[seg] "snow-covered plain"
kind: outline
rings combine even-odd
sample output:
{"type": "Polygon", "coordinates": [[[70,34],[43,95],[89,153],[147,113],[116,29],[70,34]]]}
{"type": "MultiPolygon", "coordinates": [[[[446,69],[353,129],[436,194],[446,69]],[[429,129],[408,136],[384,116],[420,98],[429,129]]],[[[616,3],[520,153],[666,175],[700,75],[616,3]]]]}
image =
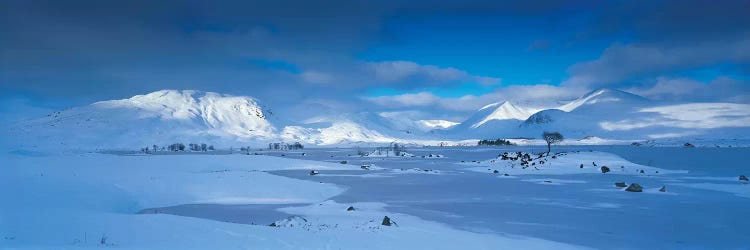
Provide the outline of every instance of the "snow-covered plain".
{"type": "MultiPolygon", "coordinates": [[[[92,153],[76,155],[28,155],[8,154],[3,156],[0,172],[0,197],[4,200],[0,215],[0,247],[27,248],[121,247],[128,248],[202,248],[294,249],[363,248],[378,249],[411,248],[449,249],[461,246],[475,248],[491,249],[501,245],[514,248],[573,248],[572,245],[525,237],[510,237],[457,230],[446,225],[423,220],[412,215],[389,212],[382,203],[356,203],[338,204],[328,199],[345,191],[346,187],[328,183],[300,180],[269,174],[269,170],[327,171],[342,170],[357,172],[366,171],[356,165],[289,159],[278,157],[251,155],[153,155],[131,156],[92,153]],[[246,225],[170,215],[161,213],[138,213],[145,209],[175,206],[184,204],[209,204],[226,205],[249,204],[289,204],[279,211],[304,217],[306,223],[297,226],[273,227],[265,225],[246,225]],[[399,226],[380,226],[383,216],[390,216],[399,226]],[[357,211],[346,211],[347,206],[355,206],[357,211]]],[[[251,217],[260,215],[246,214],[251,217]]]]}
{"type": "Polygon", "coordinates": [[[749,153],[748,148],[699,147],[695,148],[612,146],[559,146],[537,167],[542,170],[508,168],[508,162],[496,159],[503,152],[528,152],[538,155],[547,150],[539,146],[457,147],[407,148],[414,157],[360,157],[353,148],[323,148],[300,151],[256,151],[259,155],[119,155],[94,153],[56,154],[19,151],[5,152],[0,162],[0,248],[63,248],[100,247],[168,249],[178,248],[305,249],[505,249],[626,248],[688,249],[697,248],[721,249],[744,248],[750,232],[742,218],[750,207],[750,185],[736,179],[739,174],[748,174],[743,159],[749,153]],[[632,193],[614,186],[614,182],[639,183],[644,187],[643,193],[632,193]],[[173,208],[192,204],[206,208],[174,212],[173,208]],[[593,164],[611,166],[611,172],[602,174],[593,164]],[[380,225],[385,215],[395,222],[392,226],[380,225]],[[220,215],[234,212],[235,219],[220,215]],[[237,205],[254,209],[238,210],[237,205]],[[657,191],[664,185],[666,192],[657,191]]]}

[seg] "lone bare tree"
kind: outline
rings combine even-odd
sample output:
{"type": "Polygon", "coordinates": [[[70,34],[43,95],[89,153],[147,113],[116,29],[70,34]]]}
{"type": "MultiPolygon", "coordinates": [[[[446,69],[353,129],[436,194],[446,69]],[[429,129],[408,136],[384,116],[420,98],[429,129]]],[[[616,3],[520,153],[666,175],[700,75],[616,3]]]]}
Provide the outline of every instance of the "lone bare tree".
{"type": "Polygon", "coordinates": [[[543,132],[543,138],[546,142],[548,147],[548,151],[547,154],[548,156],[551,150],[551,144],[553,144],[564,140],[564,137],[558,132],[545,132],[547,131],[543,132]]]}

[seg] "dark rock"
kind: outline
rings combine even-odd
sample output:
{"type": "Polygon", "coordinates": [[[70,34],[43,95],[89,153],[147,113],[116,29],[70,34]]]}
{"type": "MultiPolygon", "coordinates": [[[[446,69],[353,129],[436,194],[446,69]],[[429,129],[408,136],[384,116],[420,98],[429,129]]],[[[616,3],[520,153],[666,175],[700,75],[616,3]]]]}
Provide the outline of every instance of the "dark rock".
{"type": "Polygon", "coordinates": [[[347,211],[353,211],[356,209],[352,206],[351,206],[347,208],[347,211]]]}
{"type": "Polygon", "coordinates": [[[593,167],[594,166],[596,166],[598,165],[594,162],[592,162],[593,167]]]}
{"type": "Polygon", "coordinates": [[[624,182],[617,182],[616,181],[615,186],[620,187],[627,187],[626,183],[624,182]]]}
{"type": "Polygon", "coordinates": [[[505,173],[502,175],[507,176],[511,176],[509,174],[505,173]]]}
{"type": "Polygon", "coordinates": [[[748,177],[744,175],[740,175],[739,178],[740,181],[749,181],[748,177]]]}
{"type": "Polygon", "coordinates": [[[638,171],[642,174],[645,173],[644,170],[642,170],[638,171]]]}
{"type": "Polygon", "coordinates": [[[606,166],[602,166],[600,169],[602,173],[605,173],[610,172],[610,169],[606,166]]]}
{"type": "Polygon", "coordinates": [[[391,226],[392,224],[391,219],[387,216],[385,216],[382,221],[381,225],[387,226],[391,226]]]}
{"type": "Polygon", "coordinates": [[[494,170],[493,173],[499,173],[499,171],[498,170],[494,170]]]}
{"type": "Polygon", "coordinates": [[[309,173],[310,176],[311,174],[311,176],[319,174],[319,172],[315,170],[311,170],[309,173]]]}
{"type": "Polygon", "coordinates": [[[642,192],[643,190],[642,186],[636,183],[631,183],[625,191],[632,192],[642,192]]]}
{"type": "Polygon", "coordinates": [[[344,161],[340,161],[340,164],[346,164],[349,162],[345,160],[344,161]]]}
{"type": "Polygon", "coordinates": [[[370,170],[370,165],[361,165],[361,169],[368,170],[370,170]]]}
{"type": "Polygon", "coordinates": [[[582,165],[581,163],[579,168],[583,168],[583,163],[582,165]]]}
{"type": "Polygon", "coordinates": [[[666,188],[667,187],[663,186],[657,191],[662,192],[666,192],[666,188]]]}
{"type": "Polygon", "coordinates": [[[631,146],[641,146],[642,144],[638,142],[635,142],[631,143],[631,146]]]}
{"type": "Polygon", "coordinates": [[[682,146],[690,148],[694,148],[695,146],[693,144],[689,143],[686,143],[682,146]]]}
{"type": "Polygon", "coordinates": [[[546,183],[552,183],[552,181],[548,180],[543,181],[546,183]]]}

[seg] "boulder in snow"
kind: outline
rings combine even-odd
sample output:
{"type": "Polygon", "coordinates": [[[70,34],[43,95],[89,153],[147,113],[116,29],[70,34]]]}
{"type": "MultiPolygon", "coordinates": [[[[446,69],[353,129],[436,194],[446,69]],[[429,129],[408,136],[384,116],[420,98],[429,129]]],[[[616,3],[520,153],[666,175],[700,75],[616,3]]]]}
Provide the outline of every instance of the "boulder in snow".
{"type": "Polygon", "coordinates": [[[381,225],[387,226],[391,226],[396,223],[394,222],[392,222],[390,218],[388,216],[384,216],[383,220],[382,221],[381,225]]]}
{"type": "Polygon", "coordinates": [[[319,174],[319,172],[315,170],[311,170],[309,173],[310,176],[311,174],[311,176],[319,174]]]}
{"type": "Polygon", "coordinates": [[[642,186],[636,183],[631,183],[625,191],[632,192],[642,192],[643,190],[642,186]]]}
{"type": "Polygon", "coordinates": [[[602,166],[600,169],[602,173],[605,173],[610,172],[610,169],[606,166],[602,166]]]}

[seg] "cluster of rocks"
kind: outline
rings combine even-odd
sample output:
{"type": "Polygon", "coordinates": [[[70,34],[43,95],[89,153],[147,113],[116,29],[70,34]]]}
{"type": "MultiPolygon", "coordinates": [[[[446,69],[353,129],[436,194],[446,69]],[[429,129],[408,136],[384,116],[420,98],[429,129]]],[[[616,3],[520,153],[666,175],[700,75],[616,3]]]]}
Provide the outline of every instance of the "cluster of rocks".
{"type": "MultiPolygon", "coordinates": [[[[498,156],[500,160],[511,161],[520,161],[520,164],[524,170],[528,167],[538,165],[536,164],[542,165],[546,163],[545,153],[541,153],[532,158],[532,154],[520,152],[511,153],[507,152],[504,152],[498,156]]],[[[553,159],[555,159],[559,156],[567,154],[565,153],[556,153],[550,157],[553,159]]]]}
{"type": "Polygon", "coordinates": [[[427,155],[423,155],[422,158],[444,158],[444,156],[439,154],[431,154],[431,153],[427,155]]]}
{"type": "MultiPolygon", "coordinates": [[[[499,170],[496,169],[492,171],[493,173],[498,174],[500,173],[499,170]]],[[[507,173],[504,173],[503,176],[511,176],[507,173]]],[[[487,169],[490,170],[492,169],[487,169]]]]}
{"type": "Polygon", "coordinates": [[[267,226],[274,227],[307,227],[311,226],[307,219],[304,218],[300,216],[291,216],[286,218],[272,223],[267,226]]]}
{"type": "MultiPolygon", "coordinates": [[[[624,182],[616,182],[615,185],[616,187],[621,188],[627,187],[625,190],[625,191],[630,192],[643,192],[643,188],[640,184],[636,183],[632,183],[629,185],[628,185],[624,182]]],[[[663,186],[657,191],[662,192],[666,192],[666,188],[667,187],[663,186]]]]}
{"type": "Polygon", "coordinates": [[[422,172],[427,173],[440,173],[440,171],[439,170],[427,169],[415,168],[407,169],[401,168],[397,170],[404,171],[410,171],[420,173],[422,172]]]}
{"type": "Polygon", "coordinates": [[[740,175],[739,178],[740,181],[744,181],[746,184],[749,180],[748,177],[744,175],[740,175]]]}

